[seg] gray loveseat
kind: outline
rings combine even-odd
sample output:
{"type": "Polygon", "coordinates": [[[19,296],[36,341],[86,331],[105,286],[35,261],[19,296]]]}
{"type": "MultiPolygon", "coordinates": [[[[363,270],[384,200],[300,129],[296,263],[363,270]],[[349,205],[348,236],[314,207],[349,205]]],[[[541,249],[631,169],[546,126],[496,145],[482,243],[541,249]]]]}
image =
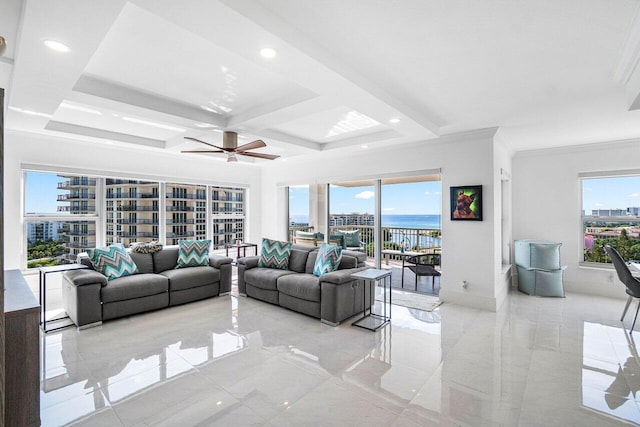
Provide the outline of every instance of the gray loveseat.
{"type": "Polygon", "coordinates": [[[79,261],[90,269],[67,271],[63,277],[63,308],[77,327],[85,327],[99,325],[101,321],[181,304],[229,293],[231,289],[232,259],[210,254],[209,265],[176,269],[178,254],[178,247],[168,247],[152,254],[130,252],[130,256],[138,267],[139,273],[108,281],[104,275],[94,270],[89,259],[81,254],[79,261]]]}
{"type": "MultiPolygon", "coordinates": [[[[312,274],[319,248],[312,246],[293,244],[289,261],[289,270],[258,267],[259,256],[240,258],[238,262],[238,288],[240,295],[247,296],[274,304],[321,319],[323,323],[335,326],[344,320],[363,311],[364,284],[351,278],[351,274],[365,269],[366,253],[351,251],[343,251],[338,270],[318,277],[312,274]]],[[[373,301],[368,301],[369,307],[373,301]]]]}

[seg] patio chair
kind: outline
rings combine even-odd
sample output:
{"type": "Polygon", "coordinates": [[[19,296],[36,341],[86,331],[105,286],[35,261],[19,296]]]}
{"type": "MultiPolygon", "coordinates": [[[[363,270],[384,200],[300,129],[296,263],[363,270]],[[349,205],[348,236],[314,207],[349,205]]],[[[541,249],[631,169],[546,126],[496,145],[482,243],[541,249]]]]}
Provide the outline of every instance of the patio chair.
{"type": "Polygon", "coordinates": [[[626,263],[616,249],[608,245],[605,245],[604,249],[611,259],[615,268],[619,279],[626,287],[626,293],[628,294],[628,298],[620,320],[623,321],[627,311],[633,298],[637,298],[638,302],[636,312],[630,332],[632,334],[640,308],[640,279],[633,276],[626,263]]]}
{"type": "Polygon", "coordinates": [[[402,276],[401,283],[402,288],[404,288],[404,268],[408,268],[415,274],[415,291],[417,291],[418,277],[421,276],[432,276],[432,291],[435,292],[435,277],[441,275],[441,273],[435,269],[435,266],[440,264],[440,254],[425,254],[423,255],[409,256],[403,258],[402,276]]]}

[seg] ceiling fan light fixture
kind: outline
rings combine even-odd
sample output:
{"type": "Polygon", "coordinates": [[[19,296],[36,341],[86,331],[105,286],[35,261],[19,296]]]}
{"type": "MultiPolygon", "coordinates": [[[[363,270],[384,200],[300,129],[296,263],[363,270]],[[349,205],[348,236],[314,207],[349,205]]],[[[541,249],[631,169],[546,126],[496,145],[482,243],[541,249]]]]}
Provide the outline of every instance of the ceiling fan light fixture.
{"type": "Polygon", "coordinates": [[[238,161],[237,157],[233,154],[229,154],[227,160],[227,162],[238,162],[238,161]]]}

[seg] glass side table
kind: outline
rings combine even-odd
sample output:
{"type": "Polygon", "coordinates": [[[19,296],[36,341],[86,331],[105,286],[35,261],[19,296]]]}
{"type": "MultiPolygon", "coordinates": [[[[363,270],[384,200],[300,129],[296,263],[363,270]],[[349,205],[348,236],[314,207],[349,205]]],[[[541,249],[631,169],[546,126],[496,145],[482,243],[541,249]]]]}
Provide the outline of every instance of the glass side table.
{"type": "Polygon", "coordinates": [[[69,319],[69,316],[61,317],[49,320],[46,319],[46,297],[47,275],[53,273],[58,273],[73,270],[89,268],[83,264],[60,264],[62,265],[42,267],[39,268],[39,287],[40,317],[40,326],[44,333],[50,332],[56,330],[65,328],[73,325],[73,322],[65,325],[47,329],[47,323],[58,322],[61,320],[69,319]]]}
{"type": "Polygon", "coordinates": [[[351,274],[352,278],[359,280],[363,282],[363,316],[359,319],[352,323],[352,325],[372,331],[375,331],[390,323],[391,319],[391,296],[392,292],[391,285],[391,270],[386,270],[370,269],[351,274]],[[382,314],[374,313],[373,309],[373,305],[368,305],[368,301],[375,304],[375,288],[378,283],[382,284],[383,290],[383,305],[382,314]]]}

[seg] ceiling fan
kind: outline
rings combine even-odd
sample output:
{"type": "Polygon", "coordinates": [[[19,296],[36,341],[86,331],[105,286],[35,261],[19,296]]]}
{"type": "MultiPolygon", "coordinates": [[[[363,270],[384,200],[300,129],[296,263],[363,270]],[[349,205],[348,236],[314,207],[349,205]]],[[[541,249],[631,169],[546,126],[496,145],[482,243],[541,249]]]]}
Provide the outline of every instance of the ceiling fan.
{"type": "Polygon", "coordinates": [[[267,146],[262,140],[256,140],[240,146],[237,145],[237,132],[225,131],[223,134],[223,145],[222,147],[191,137],[183,137],[186,139],[198,142],[207,145],[216,149],[217,150],[183,150],[182,153],[228,153],[227,162],[238,162],[236,155],[240,155],[271,160],[278,158],[280,156],[260,153],[253,153],[248,151],[267,146]]]}

